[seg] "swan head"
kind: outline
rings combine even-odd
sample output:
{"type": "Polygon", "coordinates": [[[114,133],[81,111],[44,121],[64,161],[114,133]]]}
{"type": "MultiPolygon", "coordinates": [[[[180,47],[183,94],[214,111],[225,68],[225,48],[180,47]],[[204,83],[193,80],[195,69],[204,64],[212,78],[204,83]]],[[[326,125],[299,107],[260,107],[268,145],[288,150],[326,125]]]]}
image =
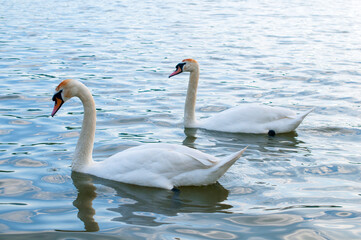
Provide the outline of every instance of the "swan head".
{"type": "Polygon", "coordinates": [[[67,80],[63,80],[56,88],[55,91],[56,91],[52,98],[52,99],[55,103],[51,116],[53,117],[65,102],[67,101],[71,98],[75,96],[77,96],[77,89],[79,88],[75,87],[81,83],[77,81],[70,79],[65,79],[67,80]]]}
{"type": "Polygon", "coordinates": [[[196,70],[198,70],[199,67],[197,61],[193,59],[184,59],[181,63],[177,64],[175,68],[177,69],[170,75],[169,74],[169,78],[179,74],[183,72],[192,72],[196,70]]]}

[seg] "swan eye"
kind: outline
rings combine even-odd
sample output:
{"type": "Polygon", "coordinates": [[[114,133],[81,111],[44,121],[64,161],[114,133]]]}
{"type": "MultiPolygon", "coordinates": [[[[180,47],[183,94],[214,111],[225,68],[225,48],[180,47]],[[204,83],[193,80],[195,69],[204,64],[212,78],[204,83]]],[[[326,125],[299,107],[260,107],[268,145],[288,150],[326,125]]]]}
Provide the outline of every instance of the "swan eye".
{"type": "Polygon", "coordinates": [[[63,90],[60,90],[60,91],[54,94],[52,98],[52,101],[56,101],[56,98],[63,100],[62,97],[61,93],[62,93],[63,90]]]}
{"type": "Polygon", "coordinates": [[[182,71],[185,64],[186,65],[185,61],[184,63],[181,63],[177,64],[176,69],[180,68],[182,71]]]}

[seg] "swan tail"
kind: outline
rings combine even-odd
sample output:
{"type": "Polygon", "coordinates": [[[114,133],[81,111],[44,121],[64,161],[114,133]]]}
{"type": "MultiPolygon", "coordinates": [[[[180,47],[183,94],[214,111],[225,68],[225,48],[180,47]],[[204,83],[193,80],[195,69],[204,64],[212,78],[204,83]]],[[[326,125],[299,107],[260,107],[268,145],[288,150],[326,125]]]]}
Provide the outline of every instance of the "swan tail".
{"type": "Polygon", "coordinates": [[[299,117],[301,117],[299,118],[303,120],[308,114],[312,112],[315,108],[313,108],[309,110],[301,114],[300,115],[299,117]]]}
{"type": "Polygon", "coordinates": [[[293,124],[290,124],[288,129],[285,131],[281,131],[283,132],[287,132],[294,131],[302,122],[306,116],[314,110],[314,108],[313,108],[309,110],[299,114],[296,116],[295,117],[293,124]]]}
{"type": "Polygon", "coordinates": [[[240,151],[237,152],[223,158],[222,159],[219,163],[217,167],[217,172],[219,175],[219,177],[223,175],[235,162],[239,159],[247,148],[246,146],[245,148],[240,151]]]}

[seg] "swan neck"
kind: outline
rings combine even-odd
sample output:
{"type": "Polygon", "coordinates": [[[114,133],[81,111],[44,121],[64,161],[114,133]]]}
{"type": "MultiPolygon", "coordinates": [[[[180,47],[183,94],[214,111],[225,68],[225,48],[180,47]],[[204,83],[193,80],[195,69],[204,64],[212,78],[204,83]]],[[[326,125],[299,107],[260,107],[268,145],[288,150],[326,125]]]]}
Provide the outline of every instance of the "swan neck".
{"type": "Polygon", "coordinates": [[[96,125],[96,112],[94,100],[92,96],[90,91],[83,85],[79,88],[78,96],[83,104],[84,112],[84,116],[81,130],[79,138],[77,144],[72,164],[72,170],[80,172],[87,166],[93,163],[92,156],[96,125]]]}
{"type": "Polygon", "coordinates": [[[190,128],[195,127],[196,123],[195,110],[196,100],[197,90],[199,78],[199,68],[197,67],[196,69],[190,72],[188,87],[184,113],[184,125],[186,128],[190,128]]]}

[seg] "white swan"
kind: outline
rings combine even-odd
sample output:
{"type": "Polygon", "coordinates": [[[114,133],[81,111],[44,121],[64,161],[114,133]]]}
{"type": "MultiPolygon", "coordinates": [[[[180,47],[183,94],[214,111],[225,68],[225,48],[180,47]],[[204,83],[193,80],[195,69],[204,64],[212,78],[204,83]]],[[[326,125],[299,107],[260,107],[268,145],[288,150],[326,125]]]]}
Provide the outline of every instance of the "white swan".
{"type": "Polygon", "coordinates": [[[185,104],[184,115],[184,128],[200,128],[217,131],[236,133],[251,133],[260,134],[267,133],[270,135],[274,135],[277,133],[284,133],[294,131],[299,126],[302,121],[313,109],[297,115],[296,113],[288,109],[279,107],[273,107],[265,105],[251,104],[245,104],[232,108],[226,110],[208,118],[197,121],[195,115],[195,111],[196,97],[199,78],[199,66],[196,60],[192,59],[184,59],[182,62],[176,65],[176,69],[169,77],[169,78],[183,72],[190,72],[187,95],[185,104]]]}
{"type": "Polygon", "coordinates": [[[94,100],[88,88],[80,82],[75,80],[68,79],[61,82],[57,87],[52,100],[56,102],[51,115],[53,117],[61,107],[63,103],[73,97],[78,97],[82,102],[84,109],[84,115],[82,127],[75,151],[74,157],[72,163],[72,170],[97,176],[103,178],[131,184],[169,189],[180,186],[189,186],[208,185],[216,182],[241,155],[245,149],[220,159],[191,148],[181,145],[177,145],[160,143],[148,144],[134,147],[118,153],[100,162],[94,162],[92,158],[92,154],[96,125],[96,112],[94,100]]]}

